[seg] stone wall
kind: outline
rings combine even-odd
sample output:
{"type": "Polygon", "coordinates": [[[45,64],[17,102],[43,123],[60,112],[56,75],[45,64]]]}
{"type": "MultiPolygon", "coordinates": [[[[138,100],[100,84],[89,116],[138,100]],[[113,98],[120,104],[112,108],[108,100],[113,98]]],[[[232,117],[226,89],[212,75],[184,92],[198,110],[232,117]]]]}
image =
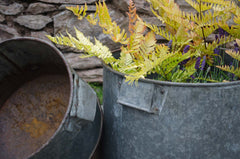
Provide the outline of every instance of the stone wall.
{"type": "MultiPolygon", "coordinates": [[[[45,35],[56,35],[60,33],[66,34],[66,30],[74,36],[74,26],[76,27],[86,35],[93,39],[94,36],[113,50],[119,49],[119,46],[113,43],[108,36],[102,33],[102,29],[96,26],[92,26],[85,20],[80,21],[69,11],[65,9],[66,6],[77,5],[84,5],[86,2],[89,6],[89,12],[94,12],[96,8],[95,5],[96,0],[34,0],[36,1],[28,0],[0,0],[0,41],[2,41],[10,38],[27,36],[40,38],[50,42],[45,35]]],[[[83,59],[79,58],[80,51],[64,47],[57,46],[64,54],[67,60],[70,64],[85,81],[92,82],[102,82],[102,72],[101,61],[94,57],[83,59]]],[[[123,28],[127,29],[128,22],[126,13],[127,11],[128,0],[106,0],[112,18],[123,28]]],[[[152,15],[149,8],[149,4],[144,0],[135,0],[138,11],[141,17],[146,21],[160,25],[159,21],[154,17],[152,15]]],[[[177,0],[181,7],[189,11],[194,11],[182,0],[177,0]]]]}

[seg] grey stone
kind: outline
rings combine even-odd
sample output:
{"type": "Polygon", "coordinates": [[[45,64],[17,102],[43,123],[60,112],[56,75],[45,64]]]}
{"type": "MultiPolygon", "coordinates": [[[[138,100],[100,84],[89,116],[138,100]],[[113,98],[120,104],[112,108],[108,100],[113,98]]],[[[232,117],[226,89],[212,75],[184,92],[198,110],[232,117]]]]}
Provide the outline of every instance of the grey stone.
{"type": "MultiPolygon", "coordinates": [[[[74,7],[78,5],[64,4],[62,5],[57,9],[61,10],[65,10],[67,6],[68,7],[74,7]]],[[[96,11],[96,6],[94,5],[88,5],[87,10],[88,11],[96,11]]],[[[80,7],[83,6],[84,8],[84,5],[79,5],[80,7]]]]}
{"type": "Polygon", "coordinates": [[[160,27],[161,26],[165,26],[157,17],[147,16],[140,16],[140,18],[144,19],[142,20],[149,24],[153,24],[159,26],[160,27]]]}
{"type": "Polygon", "coordinates": [[[206,36],[206,41],[209,42],[211,42],[215,40],[215,34],[210,34],[207,38],[206,36]]]}
{"type": "Polygon", "coordinates": [[[101,62],[97,57],[81,58],[80,59],[81,54],[71,53],[68,53],[64,54],[65,57],[68,62],[72,68],[80,70],[86,69],[90,69],[102,67],[102,63],[101,62]]]}
{"type": "MultiPolygon", "coordinates": [[[[114,43],[108,35],[103,34],[102,30],[103,29],[98,26],[94,26],[90,24],[89,23],[86,19],[79,21],[77,17],[73,15],[70,11],[64,11],[54,16],[54,34],[56,35],[60,33],[67,35],[66,34],[66,29],[70,34],[75,35],[75,32],[74,27],[75,27],[82,32],[85,36],[89,36],[91,41],[92,40],[94,36],[104,44],[106,45],[112,50],[119,48],[119,44],[114,43]]],[[[110,16],[111,16],[113,20],[117,22],[121,28],[127,29],[127,26],[128,22],[126,17],[125,17],[119,12],[111,8],[109,8],[110,16]]]]}
{"type": "Polygon", "coordinates": [[[23,5],[18,3],[14,3],[7,6],[8,5],[0,5],[0,13],[4,14],[5,15],[16,15],[22,12],[24,9],[23,5]]]}
{"type": "Polygon", "coordinates": [[[17,30],[6,25],[4,25],[0,24],[0,42],[8,39],[20,36],[17,31],[17,30]]]}
{"type": "Polygon", "coordinates": [[[176,3],[180,6],[190,7],[190,5],[186,2],[184,1],[186,0],[176,0],[176,3]]]}
{"type": "Polygon", "coordinates": [[[12,0],[1,0],[0,3],[0,5],[8,5],[13,2],[12,1],[12,0]]]}
{"type": "Polygon", "coordinates": [[[102,84],[103,80],[103,69],[101,68],[96,68],[98,69],[93,69],[89,70],[79,71],[77,69],[77,73],[80,77],[82,79],[87,82],[101,82],[102,84]]]}
{"type": "Polygon", "coordinates": [[[15,19],[14,18],[14,22],[18,22],[17,23],[30,29],[37,30],[43,29],[48,23],[52,22],[52,19],[50,17],[41,15],[22,15],[24,16],[20,16],[15,19]]]}
{"type": "Polygon", "coordinates": [[[4,15],[1,15],[0,13],[0,22],[4,22],[5,20],[5,19],[4,15]]]}
{"type": "Polygon", "coordinates": [[[45,40],[46,41],[50,42],[50,41],[46,36],[46,35],[50,34],[44,31],[32,31],[30,36],[33,37],[45,40]]]}
{"type": "Polygon", "coordinates": [[[65,3],[70,4],[83,4],[87,3],[88,4],[96,2],[98,0],[40,0],[38,1],[50,3],[65,4],[65,3]]]}
{"type": "MultiPolygon", "coordinates": [[[[150,8],[150,4],[145,0],[137,0],[136,2],[135,0],[135,5],[137,9],[137,11],[145,14],[149,14],[152,15],[151,9],[150,8]]],[[[118,8],[123,11],[128,12],[128,10],[129,0],[112,0],[113,4],[118,8]]]]}
{"type": "Polygon", "coordinates": [[[176,2],[179,6],[182,11],[196,13],[198,12],[190,5],[186,2],[184,1],[186,0],[177,0],[176,2]]]}
{"type": "Polygon", "coordinates": [[[36,14],[48,12],[57,10],[57,7],[54,5],[42,3],[33,3],[31,4],[30,4],[26,11],[27,12],[34,14],[36,14]]]}

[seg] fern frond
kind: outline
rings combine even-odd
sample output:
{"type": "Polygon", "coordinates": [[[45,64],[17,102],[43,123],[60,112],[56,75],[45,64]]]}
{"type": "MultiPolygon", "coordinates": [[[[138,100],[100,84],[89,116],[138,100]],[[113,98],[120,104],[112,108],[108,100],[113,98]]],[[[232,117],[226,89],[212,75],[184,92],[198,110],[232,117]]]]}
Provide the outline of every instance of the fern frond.
{"type": "Polygon", "coordinates": [[[172,1],[164,0],[160,1],[156,0],[149,0],[147,1],[151,3],[151,8],[152,12],[162,23],[166,23],[167,24],[176,30],[181,25],[185,25],[185,26],[190,22],[186,19],[184,19],[180,16],[184,14],[184,12],[180,10],[179,6],[175,3],[172,1]]]}
{"type": "Polygon", "coordinates": [[[216,24],[208,24],[210,25],[206,25],[203,27],[197,27],[195,30],[195,31],[199,37],[200,36],[202,38],[207,37],[213,33],[218,27],[218,25],[216,24]],[[203,34],[204,31],[204,36],[203,34]]]}
{"type": "MultiPolygon", "coordinates": [[[[202,2],[214,4],[218,5],[225,6],[225,7],[231,5],[231,1],[225,0],[201,0],[202,2]]],[[[199,2],[200,2],[200,0],[196,0],[199,2]]]]}
{"type": "MultiPolygon", "coordinates": [[[[172,56],[174,55],[170,53],[168,53],[168,47],[164,45],[158,45],[159,51],[161,51],[157,54],[160,54],[161,58],[158,58],[158,56],[155,56],[153,55],[151,59],[146,59],[140,63],[138,63],[138,71],[134,73],[131,73],[125,76],[126,77],[126,81],[130,83],[131,84],[138,81],[138,79],[143,78],[149,73],[153,71],[154,69],[162,64],[162,62],[172,56]],[[164,49],[161,49],[162,48],[164,49]]],[[[152,53],[154,54],[156,53],[152,53]]]]}
{"type": "Polygon", "coordinates": [[[240,25],[240,16],[235,16],[233,20],[235,23],[240,25]]]}
{"type": "Polygon", "coordinates": [[[86,16],[87,8],[88,10],[87,5],[85,2],[85,6],[84,9],[82,5],[80,9],[79,6],[80,5],[67,7],[65,8],[73,12],[75,16],[76,15],[80,21],[81,20],[86,16]]]}
{"type": "Polygon", "coordinates": [[[136,22],[138,17],[136,12],[136,8],[135,5],[132,0],[130,0],[129,3],[129,12],[127,13],[129,18],[129,31],[132,35],[134,32],[134,26],[136,22]]]}
{"type": "Polygon", "coordinates": [[[220,37],[219,41],[214,41],[211,43],[206,43],[206,46],[204,43],[200,43],[202,44],[192,46],[192,48],[196,50],[195,53],[198,56],[208,55],[211,56],[215,56],[214,53],[214,49],[217,48],[217,47],[230,42],[235,40],[236,39],[230,36],[226,37],[225,36],[221,38],[220,37]]]}
{"type": "Polygon", "coordinates": [[[172,70],[178,66],[180,62],[184,61],[185,60],[190,58],[191,57],[190,53],[184,53],[186,54],[178,53],[174,53],[172,57],[165,59],[162,63],[160,67],[159,65],[160,69],[160,74],[169,80],[171,79],[172,75],[172,70]]]}
{"type": "Polygon", "coordinates": [[[201,5],[200,5],[200,1],[196,2],[192,0],[185,0],[185,2],[186,2],[194,8],[198,13],[208,10],[212,9],[213,5],[214,4],[211,4],[201,3],[201,5]]]}
{"type": "Polygon", "coordinates": [[[232,67],[226,65],[224,66],[215,66],[218,68],[224,71],[232,73],[236,76],[240,78],[240,68],[234,68],[234,66],[230,66],[232,67]]]}
{"type": "Polygon", "coordinates": [[[149,53],[154,50],[154,46],[156,42],[155,37],[155,35],[151,32],[147,33],[144,37],[144,32],[146,28],[146,27],[143,22],[139,17],[135,24],[133,27],[133,31],[130,37],[129,43],[127,46],[128,52],[130,52],[133,57],[138,60],[143,60],[145,55],[148,56],[149,53]]]}
{"type": "Polygon", "coordinates": [[[169,41],[172,40],[175,42],[176,40],[172,34],[164,29],[153,24],[149,24],[145,23],[146,26],[150,29],[156,34],[161,36],[167,40],[169,41]]]}
{"type": "Polygon", "coordinates": [[[240,61],[240,56],[239,52],[236,52],[232,50],[226,50],[225,52],[233,58],[239,61],[240,61]]]}
{"type": "Polygon", "coordinates": [[[186,79],[187,81],[190,77],[192,75],[196,72],[195,65],[196,62],[192,62],[194,63],[191,63],[191,65],[187,65],[184,69],[179,69],[173,73],[172,78],[171,76],[171,81],[176,82],[186,82],[186,79]]]}
{"type": "Polygon", "coordinates": [[[92,14],[91,14],[86,17],[87,6],[85,3],[85,8],[81,7],[80,9],[79,6],[73,7],[66,7],[70,10],[81,20],[82,19],[85,17],[91,24],[96,25],[97,23],[98,22],[99,26],[102,27],[104,33],[110,35],[113,41],[117,43],[126,44],[128,43],[128,40],[127,35],[124,29],[122,31],[115,21],[112,21],[111,17],[110,17],[108,9],[105,2],[103,1],[101,4],[100,0],[97,4],[96,2],[96,11],[94,15],[92,14]],[[97,18],[97,14],[99,19],[99,21],[97,18]]]}
{"type": "Polygon", "coordinates": [[[95,44],[92,43],[88,38],[84,36],[84,34],[75,28],[76,36],[78,38],[73,37],[72,35],[68,34],[68,37],[62,35],[54,37],[48,36],[47,37],[52,41],[57,44],[68,46],[81,50],[84,50],[89,56],[96,56],[101,59],[107,64],[113,64],[117,61],[116,60],[112,55],[111,51],[107,48],[109,47],[104,46],[102,43],[95,39],[95,44]]]}
{"type": "Polygon", "coordinates": [[[105,2],[103,0],[103,3],[100,3],[96,4],[98,10],[99,22],[99,26],[103,28],[103,32],[106,34],[110,35],[113,41],[117,43],[118,42],[122,44],[127,44],[128,42],[127,36],[126,33],[124,29],[122,31],[115,21],[112,21],[111,17],[110,17],[108,9],[105,2]]]}
{"type": "MultiPolygon", "coordinates": [[[[57,44],[71,47],[76,48],[75,43],[73,43],[69,37],[64,36],[61,34],[58,36],[53,37],[49,35],[46,36],[51,40],[51,41],[57,44]]],[[[77,49],[82,50],[83,50],[83,47],[80,47],[77,49]]]]}
{"type": "Polygon", "coordinates": [[[220,25],[219,26],[224,30],[229,33],[232,37],[239,38],[240,36],[240,30],[239,25],[232,25],[230,28],[229,25],[223,22],[218,24],[220,25]]]}

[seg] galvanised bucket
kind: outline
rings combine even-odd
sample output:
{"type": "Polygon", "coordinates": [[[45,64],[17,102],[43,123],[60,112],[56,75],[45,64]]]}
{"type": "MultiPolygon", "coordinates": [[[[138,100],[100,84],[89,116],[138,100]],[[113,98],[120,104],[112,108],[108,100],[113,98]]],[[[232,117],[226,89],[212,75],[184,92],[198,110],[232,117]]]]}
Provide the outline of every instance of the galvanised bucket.
{"type": "Polygon", "coordinates": [[[104,108],[103,149],[103,159],[239,159],[240,155],[240,81],[223,83],[211,83],[201,84],[185,83],[163,82],[154,80],[144,79],[139,80],[138,86],[132,85],[128,85],[125,81],[124,75],[113,70],[105,64],[104,69],[104,98],[103,102],[104,108]]]}
{"type": "Polygon", "coordinates": [[[102,112],[96,95],[89,85],[80,79],[73,70],[69,67],[60,51],[51,44],[41,40],[33,38],[15,38],[0,43],[0,129],[0,159],[7,159],[85,159],[92,158],[98,146],[102,130],[103,118],[102,112]]]}

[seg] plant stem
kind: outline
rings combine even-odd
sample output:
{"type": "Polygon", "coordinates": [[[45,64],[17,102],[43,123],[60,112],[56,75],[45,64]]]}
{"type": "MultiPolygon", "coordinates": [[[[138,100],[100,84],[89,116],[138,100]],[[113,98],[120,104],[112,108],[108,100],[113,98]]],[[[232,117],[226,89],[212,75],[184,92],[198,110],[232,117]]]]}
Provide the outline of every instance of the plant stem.
{"type": "MultiPolygon", "coordinates": [[[[205,48],[207,48],[206,43],[206,37],[205,36],[203,27],[201,27],[202,32],[203,36],[203,37],[205,48]]],[[[200,11],[200,18],[202,21],[202,12],[201,8],[202,6],[201,7],[202,1],[200,0],[200,5],[199,3],[200,11]]]]}

